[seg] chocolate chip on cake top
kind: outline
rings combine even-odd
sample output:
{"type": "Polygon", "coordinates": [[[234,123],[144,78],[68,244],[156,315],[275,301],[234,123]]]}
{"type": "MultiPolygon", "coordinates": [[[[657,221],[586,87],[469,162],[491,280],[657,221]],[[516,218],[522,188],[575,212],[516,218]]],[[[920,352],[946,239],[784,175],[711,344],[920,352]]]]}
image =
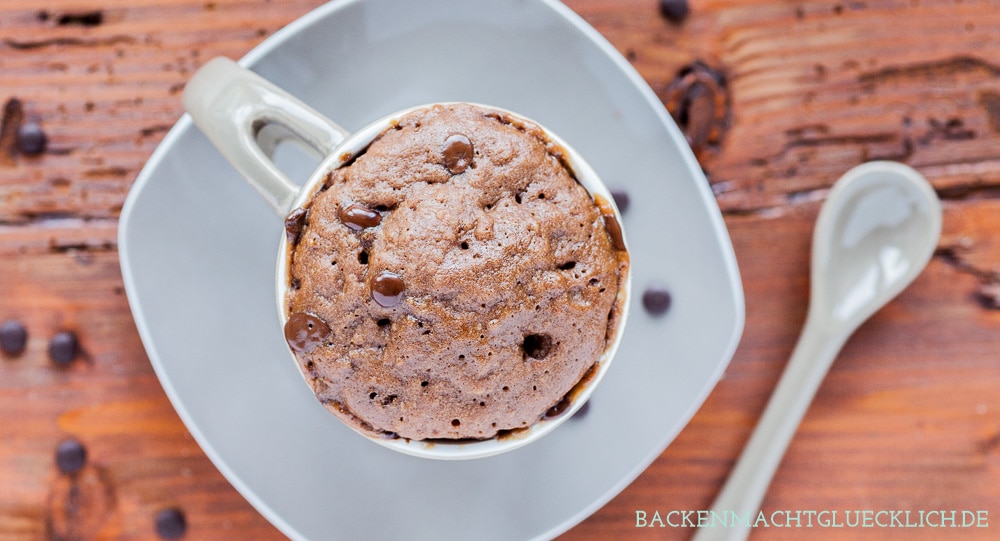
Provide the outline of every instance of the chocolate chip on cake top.
{"type": "Polygon", "coordinates": [[[618,231],[609,232],[602,210],[564,165],[560,149],[537,126],[498,111],[466,104],[422,108],[399,119],[350,163],[331,172],[305,209],[294,210],[286,223],[292,245],[286,338],[318,399],[342,419],[364,432],[415,439],[482,439],[533,424],[559,404],[601,357],[620,316],[619,284],[629,264],[618,231]]]}

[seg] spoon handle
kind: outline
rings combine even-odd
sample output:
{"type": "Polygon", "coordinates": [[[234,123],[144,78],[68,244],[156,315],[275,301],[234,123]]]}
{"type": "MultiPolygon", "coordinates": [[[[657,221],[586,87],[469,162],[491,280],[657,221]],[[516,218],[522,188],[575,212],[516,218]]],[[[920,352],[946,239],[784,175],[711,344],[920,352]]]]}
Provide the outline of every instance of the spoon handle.
{"type": "MultiPolygon", "coordinates": [[[[757,425],[728,480],[713,505],[708,523],[699,528],[694,538],[698,541],[734,541],[746,539],[759,515],[762,500],[793,436],[834,359],[846,341],[848,335],[836,336],[823,331],[823,325],[813,325],[807,320],[804,330],[780,379],[757,425]]],[[[770,523],[771,516],[764,512],[763,517],[770,523]]]]}

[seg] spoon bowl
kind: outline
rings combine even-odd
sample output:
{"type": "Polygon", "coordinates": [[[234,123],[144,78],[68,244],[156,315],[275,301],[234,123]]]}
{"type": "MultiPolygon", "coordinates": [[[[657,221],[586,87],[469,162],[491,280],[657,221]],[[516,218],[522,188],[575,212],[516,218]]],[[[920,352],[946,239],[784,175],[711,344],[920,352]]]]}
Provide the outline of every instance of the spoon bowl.
{"type": "Polygon", "coordinates": [[[832,188],[820,212],[814,234],[811,271],[810,316],[823,318],[824,324],[852,331],[898,294],[921,272],[935,250],[941,227],[941,208],[937,197],[930,185],[917,171],[903,164],[882,161],[863,164],[848,171],[832,188]]]}
{"type": "Polygon", "coordinates": [[[850,170],[835,183],[820,211],[813,237],[810,303],[805,325],[784,372],[738,462],[712,507],[712,515],[720,520],[699,528],[695,537],[697,541],[746,539],[760,512],[760,505],[787,447],[828,370],[843,345],[858,327],[911,283],[930,260],[939,239],[942,221],[940,201],[926,179],[912,168],[899,163],[879,161],[860,165],[850,170]]]}

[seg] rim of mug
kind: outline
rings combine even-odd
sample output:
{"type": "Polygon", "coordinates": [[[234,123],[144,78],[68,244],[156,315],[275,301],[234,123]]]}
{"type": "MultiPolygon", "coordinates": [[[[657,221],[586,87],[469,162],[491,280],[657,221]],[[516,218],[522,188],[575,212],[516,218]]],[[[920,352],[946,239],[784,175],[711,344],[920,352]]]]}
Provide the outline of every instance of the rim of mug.
{"type": "MultiPolygon", "coordinates": [[[[355,432],[380,445],[408,455],[424,458],[451,460],[483,458],[507,452],[531,443],[552,431],[574,415],[587,401],[606,373],[615,356],[623,336],[631,300],[631,255],[628,264],[624,266],[624,280],[620,280],[615,302],[620,314],[614,334],[595,364],[597,368],[590,377],[585,375],[573,390],[570,407],[556,417],[540,419],[528,426],[514,429],[505,434],[479,440],[451,440],[443,439],[417,440],[400,437],[384,437],[364,431],[348,422],[343,422],[355,432]]],[[[575,180],[593,197],[598,195],[607,202],[619,224],[622,224],[621,214],[609,190],[593,169],[574,148],[543,125],[518,113],[497,106],[465,101],[446,101],[429,103],[408,107],[384,116],[348,136],[327,156],[323,159],[302,185],[291,206],[290,211],[302,208],[313,199],[329,173],[346,165],[365,152],[370,144],[380,135],[409,113],[438,106],[466,104],[508,115],[516,120],[538,126],[547,139],[563,152],[562,163],[571,170],[575,180]]],[[[275,276],[275,293],[280,324],[283,328],[289,317],[287,304],[290,281],[289,275],[291,255],[287,236],[282,229],[275,276]]],[[[304,380],[310,383],[286,341],[285,346],[304,380]]],[[[622,230],[622,237],[628,254],[627,236],[622,230]]]]}

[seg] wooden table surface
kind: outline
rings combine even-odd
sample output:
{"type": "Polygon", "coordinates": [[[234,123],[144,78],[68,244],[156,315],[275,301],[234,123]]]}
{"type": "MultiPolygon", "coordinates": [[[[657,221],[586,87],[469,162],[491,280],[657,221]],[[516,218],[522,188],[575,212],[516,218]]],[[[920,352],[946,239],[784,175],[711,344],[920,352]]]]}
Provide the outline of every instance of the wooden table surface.
{"type": "MultiPolygon", "coordinates": [[[[949,511],[986,513],[986,528],[765,528],[753,533],[757,539],[837,538],[1000,539],[1000,2],[968,0],[694,0],[683,23],[663,17],[655,0],[571,0],[567,3],[624,54],[667,106],[689,137],[725,215],[745,286],[747,322],[743,339],[724,377],[684,431],[641,476],[601,510],[564,535],[565,539],[686,539],[691,527],[636,527],[636,514],[707,509],[751,431],[797,337],[807,307],[809,241],[815,217],[831,183],[844,171],[866,160],[889,159],[906,162],[927,176],[944,202],[944,232],[931,263],[914,284],[861,328],[841,353],[799,429],[762,507],[763,511],[949,511]]],[[[116,245],[116,226],[126,194],[148,156],[181,113],[179,94],[194,69],[216,54],[238,58],[272,33],[322,3],[318,0],[4,0],[0,5],[0,100],[4,108],[0,138],[0,321],[19,320],[28,330],[27,350],[19,356],[0,355],[0,540],[156,539],[155,518],[162,509],[180,509],[187,521],[186,539],[279,539],[283,537],[231,487],[198,447],[170,405],[144,353],[124,295],[116,245]],[[59,442],[78,440],[88,451],[84,469],[71,475],[60,472],[54,458],[59,442]],[[82,353],[64,368],[49,360],[49,340],[64,330],[76,333],[82,353]],[[35,157],[17,149],[18,126],[37,123],[49,138],[45,152],[35,157]]]]}

